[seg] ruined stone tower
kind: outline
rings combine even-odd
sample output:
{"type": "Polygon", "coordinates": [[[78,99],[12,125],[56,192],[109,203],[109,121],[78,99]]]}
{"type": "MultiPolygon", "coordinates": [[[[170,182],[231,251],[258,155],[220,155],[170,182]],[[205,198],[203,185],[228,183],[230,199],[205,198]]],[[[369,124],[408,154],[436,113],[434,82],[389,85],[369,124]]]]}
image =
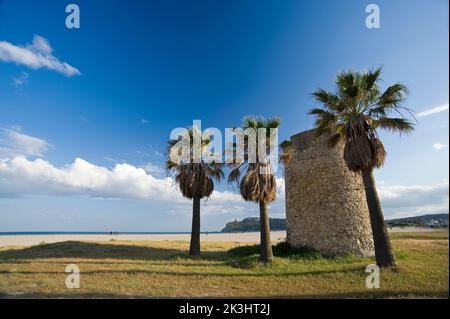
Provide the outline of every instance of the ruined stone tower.
{"type": "Polygon", "coordinates": [[[315,130],[308,130],[291,137],[294,150],[293,158],[285,170],[287,241],[294,246],[303,246],[310,247],[329,255],[339,255],[352,254],[360,256],[373,256],[374,250],[369,216],[361,174],[350,172],[343,159],[343,144],[338,144],[335,148],[330,148],[327,143],[327,137],[317,137],[315,130]]]}

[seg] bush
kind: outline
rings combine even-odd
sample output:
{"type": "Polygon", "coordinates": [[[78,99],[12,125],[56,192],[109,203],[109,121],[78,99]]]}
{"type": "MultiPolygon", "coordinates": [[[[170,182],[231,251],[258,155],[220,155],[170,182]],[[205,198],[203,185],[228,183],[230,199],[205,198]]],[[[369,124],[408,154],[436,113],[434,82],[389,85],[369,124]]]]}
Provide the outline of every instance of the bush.
{"type": "Polygon", "coordinates": [[[290,246],[287,242],[282,242],[272,247],[274,256],[291,258],[298,259],[315,259],[313,260],[324,258],[324,256],[319,252],[313,249],[305,247],[294,247],[290,246]]]}
{"type": "MultiPolygon", "coordinates": [[[[296,259],[320,259],[325,257],[322,254],[312,249],[303,247],[294,247],[290,246],[287,242],[282,242],[272,247],[274,256],[279,257],[289,258],[296,259]]],[[[254,255],[259,255],[260,251],[260,245],[253,245],[251,246],[240,246],[229,250],[228,253],[233,256],[248,257],[254,255]]]]}
{"type": "Polygon", "coordinates": [[[251,246],[241,246],[233,248],[228,251],[228,253],[234,256],[238,256],[245,257],[257,254],[261,253],[260,252],[260,246],[258,245],[253,245],[251,246]]]}

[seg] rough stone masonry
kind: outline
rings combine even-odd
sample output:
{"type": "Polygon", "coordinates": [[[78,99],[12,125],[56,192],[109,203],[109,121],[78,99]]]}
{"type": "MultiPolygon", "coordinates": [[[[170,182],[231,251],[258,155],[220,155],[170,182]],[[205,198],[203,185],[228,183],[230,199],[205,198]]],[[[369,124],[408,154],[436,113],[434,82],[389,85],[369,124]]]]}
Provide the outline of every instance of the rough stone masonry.
{"type": "Polygon", "coordinates": [[[293,158],[285,169],[287,241],[293,246],[310,247],[328,255],[342,255],[351,254],[359,256],[374,256],[374,248],[369,216],[361,174],[349,171],[343,159],[343,142],[332,148],[328,147],[327,136],[318,137],[315,130],[308,130],[291,137],[294,150],[293,158]]]}

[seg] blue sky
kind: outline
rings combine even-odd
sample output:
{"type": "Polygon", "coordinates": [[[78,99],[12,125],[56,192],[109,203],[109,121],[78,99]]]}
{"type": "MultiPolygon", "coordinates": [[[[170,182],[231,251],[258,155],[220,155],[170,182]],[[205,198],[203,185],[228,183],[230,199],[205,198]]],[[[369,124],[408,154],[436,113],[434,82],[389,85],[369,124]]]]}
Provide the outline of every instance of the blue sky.
{"type": "MultiPolygon", "coordinates": [[[[381,133],[388,155],[386,164],[376,175],[386,218],[448,211],[449,124],[448,119],[449,84],[448,1],[376,1],[381,11],[381,29],[368,29],[365,25],[367,1],[258,1],[244,0],[214,1],[200,0],[178,1],[74,1],[81,10],[81,29],[66,29],[66,1],[42,1],[0,0],[0,231],[80,230],[85,231],[188,231],[190,227],[191,202],[178,198],[162,170],[166,143],[173,128],[191,125],[194,119],[201,119],[203,127],[216,127],[222,130],[239,124],[244,115],[280,116],[283,122],[279,132],[282,139],[312,127],[314,119],[305,112],[317,105],[309,94],[318,87],[332,90],[335,73],[347,69],[362,70],[383,65],[383,85],[387,86],[398,81],[405,83],[411,92],[407,105],[419,115],[416,131],[410,137],[381,133]],[[35,53],[31,58],[23,52],[35,53]]],[[[244,204],[235,191],[222,182],[214,196],[203,205],[202,230],[219,230],[228,220],[257,215],[257,205],[244,204]]],[[[281,183],[279,198],[271,207],[271,216],[284,216],[284,197],[281,183]]]]}

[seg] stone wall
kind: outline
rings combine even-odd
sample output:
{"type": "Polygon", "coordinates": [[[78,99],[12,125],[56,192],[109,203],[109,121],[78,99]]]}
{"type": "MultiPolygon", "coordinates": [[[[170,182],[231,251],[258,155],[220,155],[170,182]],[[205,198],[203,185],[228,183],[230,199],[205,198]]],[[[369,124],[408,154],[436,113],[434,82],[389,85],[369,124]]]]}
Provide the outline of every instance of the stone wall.
{"type": "Polygon", "coordinates": [[[294,157],[285,170],[286,190],[286,207],[287,241],[292,245],[310,247],[329,255],[339,255],[352,254],[360,256],[373,256],[374,252],[372,235],[369,216],[361,174],[349,171],[343,159],[343,143],[331,149],[327,143],[327,137],[318,137],[314,129],[290,137],[294,147],[294,157]]]}

